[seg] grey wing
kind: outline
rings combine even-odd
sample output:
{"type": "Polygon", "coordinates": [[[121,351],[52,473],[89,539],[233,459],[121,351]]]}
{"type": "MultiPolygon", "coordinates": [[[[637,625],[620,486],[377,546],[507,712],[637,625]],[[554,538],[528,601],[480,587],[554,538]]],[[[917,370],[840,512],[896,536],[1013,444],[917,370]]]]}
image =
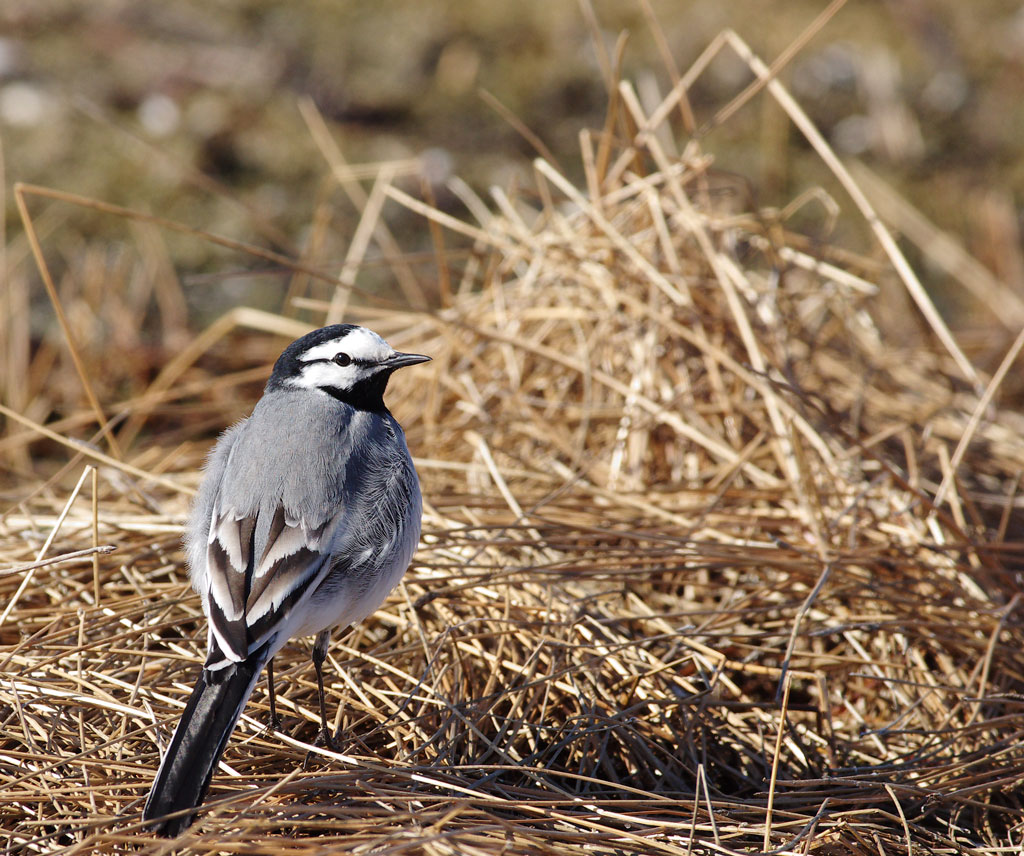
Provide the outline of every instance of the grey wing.
{"type": "Polygon", "coordinates": [[[270,514],[269,530],[260,555],[256,555],[256,533],[261,512],[254,515],[240,515],[233,508],[214,509],[211,516],[206,557],[208,587],[206,601],[209,620],[209,651],[206,668],[216,669],[241,660],[288,625],[292,610],[317,587],[330,567],[330,545],[333,534],[344,518],[342,509],[318,525],[309,525],[304,521],[290,518],[283,507],[277,506],[270,514]]]}
{"type": "Polygon", "coordinates": [[[194,504],[186,538],[193,587],[200,594],[209,623],[207,668],[215,669],[242,660],[281,628],[296,604],[318,585],[329,565],[330,544],[346,519],[341,502],[327,510],[327,519],[309,520],[286,508],[275,490],[257,489],[263,500],[252,502],[253,497],[235,496],[238,489],[229,474],[245,457],[247,419],[226,431],[208,458],[204,479],[194,504]]]}
{"type": "Polygon", "coordinates": [[[206,557],[211,514],[218,499],[228,460],[235,443],[249,420],[243,420],[224,432],[208,455],[204,467],[204,476],[192,506],[184,537],[192,586],[203,598],[205,611],[208,586],[206,564],[206,557]]]}

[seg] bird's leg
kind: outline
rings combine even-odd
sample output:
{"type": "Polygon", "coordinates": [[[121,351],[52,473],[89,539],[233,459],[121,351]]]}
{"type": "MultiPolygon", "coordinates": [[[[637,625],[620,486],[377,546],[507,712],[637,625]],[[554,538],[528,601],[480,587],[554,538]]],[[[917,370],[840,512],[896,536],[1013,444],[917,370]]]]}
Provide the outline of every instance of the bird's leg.
{"type": "Polygon", "coordinates": [[[321,717],[321,729],[317,741],[332,751],[336,751],[335,742],[328,728],[323,677],[323,664],[326,658],[330,639],[330,629],[320,632],[317,636],[312,651],[312,659],[316,673],[318,688],[319,705],[321,717]]]}
{"type": "Polygon", "coordinates": [[[276,708],[276,696],[273,663],[273,658],[270,658],[266,665],[269,699],[270,715],[267,727],[269,731],[277,731],[282,729],[282,724],[276,708]]]}

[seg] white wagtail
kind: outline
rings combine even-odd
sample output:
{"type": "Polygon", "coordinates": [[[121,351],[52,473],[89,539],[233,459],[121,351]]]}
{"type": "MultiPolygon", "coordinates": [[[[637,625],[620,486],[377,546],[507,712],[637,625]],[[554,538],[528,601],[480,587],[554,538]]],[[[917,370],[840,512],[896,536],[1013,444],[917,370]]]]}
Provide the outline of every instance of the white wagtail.
{"type": "MultiPolygon", "coordinates": [[[[406,571],[418,543],[422,510],[419,482],[401,428],[382,402],[389,378],[396,369],[430,360],[427,356],[397,352],[379,336],[366,328],[345,324],[321,328],[295,341],[283,351],[251,416],[224,432],[209,456],[206,471],[187,526],[186,543],[191,578],[208,619],[208,657],[158,771],[142,816],[149,820],[201,804],[219,759],[265,664],[268,668],[272,724],[275,720],[272,658],[291,637],[317,634],[312,656],[318,682],[322,738],[330,744],[325,707],[322,669],[332,629],[361,621],[378,607],[406,571]]],[[[160,834],[175,835],[192,823],[194,812],[157,824],[160,834]]]]}

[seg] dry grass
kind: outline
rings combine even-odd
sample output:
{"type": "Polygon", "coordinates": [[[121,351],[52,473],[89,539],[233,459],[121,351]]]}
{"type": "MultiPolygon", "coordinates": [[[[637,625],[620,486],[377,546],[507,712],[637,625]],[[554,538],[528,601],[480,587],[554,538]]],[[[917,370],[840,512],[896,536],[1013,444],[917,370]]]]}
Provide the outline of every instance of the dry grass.
{"type": "MultiPolygon", "coordinates": [[[[267,696],[259,686],[216,775],[207,810],[175,848],[194,853],[719,853],[1016,853],[1024,835],[1024,629],[1019,608],[1024,418],[996,403],[1004,372],[988,384],[941,324],[892,243],[885,264],[790,234],[777,213],[750,210],[694,144],[679,155],[663,148],[688,79],[646,115],[625,84],[616,93],[605,134],[583,135],[584,193],[540,160],[535,188],[482,203],[456,184],[474,219],[458,219],[410,196],[385,166],[374,191],[353,200],[365,213],[341,282],[351,282],[386,209],[398,201],[434,223],[442,307],[435,312],[398,308],[318,286],[316,259],[297,272],[280,316],[240,309],[191,338],[180,292],[151,218],[129,218],[141,262],[101,256],[52,287],[68,323],[63,339],[30,343],[18,330],[27,300],[26,245],[11,242],[4,385],[9,500],[0,521],[0,601],[0,825],[7,852],[168,852],[139,826],[141,806],[162,748],[202,660],[203,620],[183,569],[179,527],[211,434],[247,412],[284,337],[303,331],[295,306],[321,323],[342,314],[436,360],[394,383],[390,399],[416,453],[427,505],[422,550],[383,610],[330,651],[330,693],[344,745],[340,755],[310,746],[318,722],[307,641],[290,646],[276,661],[285,732],[266,734],[267,696]],[[156,326],[161,341],[147,345],[138,331],[156,326]]],[[[43,239],[60,227],[60,201],[32,220],[43,239]]],[[[759,97],[786,98],[777,83],[759,97]]]]}

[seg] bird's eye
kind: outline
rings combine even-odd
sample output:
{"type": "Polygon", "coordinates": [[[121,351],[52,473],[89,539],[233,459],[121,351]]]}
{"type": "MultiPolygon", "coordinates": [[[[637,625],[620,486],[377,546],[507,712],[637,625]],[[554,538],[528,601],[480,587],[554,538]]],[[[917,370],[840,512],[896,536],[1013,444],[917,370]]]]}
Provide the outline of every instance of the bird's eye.
{"type": "Polygon", "coordinates": [[[335,355],[333,362],[340,366],[344,367],[350,365],[352,361],[350,356],[346,353],[342,352],[335,355]]]}

